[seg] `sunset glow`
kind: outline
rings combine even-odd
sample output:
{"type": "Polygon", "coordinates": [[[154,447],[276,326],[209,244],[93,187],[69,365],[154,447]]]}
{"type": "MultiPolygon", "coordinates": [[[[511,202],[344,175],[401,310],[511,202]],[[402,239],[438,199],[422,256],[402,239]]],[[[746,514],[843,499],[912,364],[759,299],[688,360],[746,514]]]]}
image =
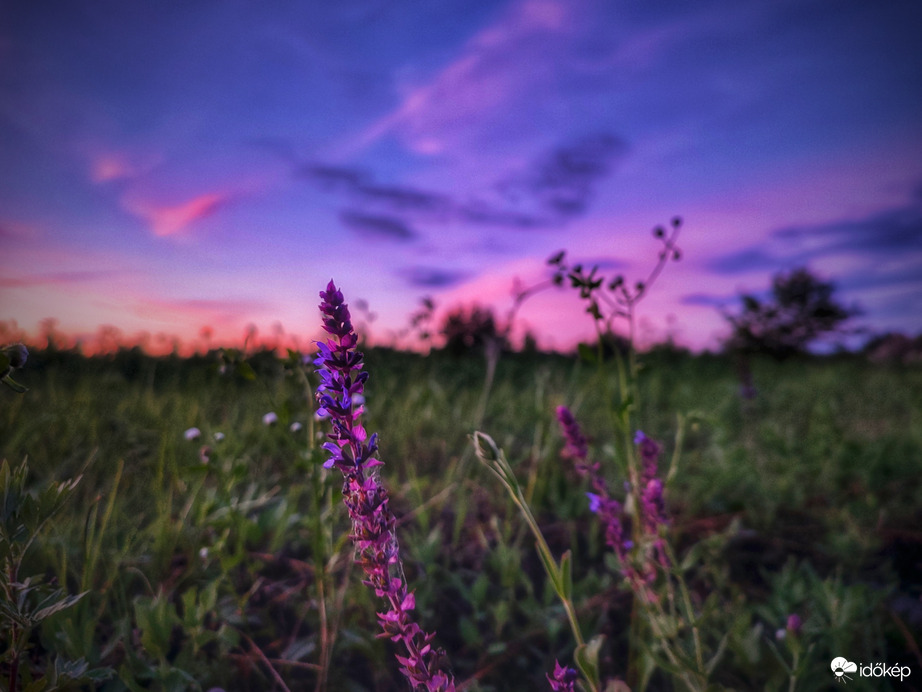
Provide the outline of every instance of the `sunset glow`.
{"type": "MultiPolygon", "coordinates": [[[[105,327],[131,339],[204,345],[242,340],[248,331],[305,344],[318,335],[317,293],[332,276],[348,296],[368,302],[370,337],[381,344],[399,339],[423,296],[432,296],[440,315],[459,305],[490,305],[500,317],[511,308],[514,282],[530,285],[547,280],[546,258],[559,250],[610,275],[643,278],[657,258],[651,229],[681,215],[683,261],[671,264],[639,309],[640,337],[648,343],[670,336],[695,348],[717,348],[727,329],[720,311],[736,305],[738,293],[765,291],[773,275],[802,265],[835,282],[842,302],[862,308],[861,324],[873,331],[922,332],[922,45],[922,6],[910,0],[882,3],[818,0],[644,4],[590,0],[508,0],[484,3],[224,3],[140,5],[107,1],[46,6],[12,2],[0,14],[0,322],[35,339],[52,318],[61,333],[88,339],[105,327]]],[[[570,291],[544,291],[521,307],[514,334],[534,333],[543,346],[563,349],[594,332],[582,305],[570,291]]]]}

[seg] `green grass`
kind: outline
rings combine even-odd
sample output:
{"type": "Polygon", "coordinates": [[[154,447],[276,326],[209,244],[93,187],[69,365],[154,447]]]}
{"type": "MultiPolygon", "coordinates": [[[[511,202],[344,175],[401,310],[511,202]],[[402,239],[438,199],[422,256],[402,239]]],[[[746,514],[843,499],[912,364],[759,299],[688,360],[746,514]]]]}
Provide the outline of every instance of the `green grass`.
{"type": "MultiPolygon", "coordinates": [[[[322,468],[309,391],[302,379],[263,352],[250,359],[256,380],[219,374],[214,359],[149,358],[133,350],[110,357],[83,358],[69,352],[34,352],[16,379],[31,389],[22,395],[0,390],[0,456],[15,466],[27,459],[34,488],[82,474],[82,481],[25,558],[19,575],[39,575],[72,593],[89,592],[78,603],[46,619],[32,637],[30,661],[37,677],[56,656],[115,671],[100,689],[355,690],[404,690],[388,643],[377,638],[376,606],[351,564],[347,519],[339,500],[339,479],[322,468]],[[260,419],[268,410],[278,413],[279,423],[267,427],[260,419]],[[194,425],[203,437],[187,442],[182,433],[194,425]]],[[[714,683],[730,689],[787,689],[788,678],[772,647],[786,651],[773,635],[792,611],[804,616],[804,641],[813,645],[797,690],[829,687],[831,657],[907,663],[921,676],[919,600],[922,504],[917,487],[922,465],[922,368],[887,368],[850,358],[755,362],[756,400],[741,402],[733,362],[716,356],[686,357],[657,352],[644,357],[636,421],[671,453],[680,415],[685,419],[684,449],[667,498],[679,551],[698,544],[704,559],[691,580],[696,595],[717,594],[726,607],[712,634],[732,633],[714,683]]],[[[367,428],[381,435],[382,478],[391,493],[408,578],[417,595],[419,620],[446,650],[456,678],[469,690],[547,690],[544,673],[573,655],[567,624],[516,509],[471,452],[469,435],[479,427],[504,448],[554,553],[574,550],[574,600],[586,630],[608,634],[601,660],[606,676],[624,675],[630,602],[587,506],[580,480],[559,454],[562,444],[552,412],[561,403],[573,408],[615,487],[624,479],[616,478],[606,384],[596,366],[559,356],[506,354],[479,421],[485,367],[482,359],[373,350],[367,354],[367,428]]],[[[658,673],[648,689],[678,689],[667,674],[658,673]]]]}

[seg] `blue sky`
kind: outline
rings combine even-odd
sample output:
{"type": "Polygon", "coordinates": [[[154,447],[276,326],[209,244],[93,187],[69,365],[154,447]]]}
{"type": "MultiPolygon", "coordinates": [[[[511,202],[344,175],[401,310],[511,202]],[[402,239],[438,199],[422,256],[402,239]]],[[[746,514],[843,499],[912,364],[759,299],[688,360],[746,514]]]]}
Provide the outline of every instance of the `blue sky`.
{"type": "MultiPolygon", "coordinates": [[[[641,336],[649,341],[671,334],[695,347],[715,346],[726,329],[718,308],[734,306],[736,294],[765,289],[774,273],[805,265],[837,284],[842,301],[863,308],[861,323],[875,330],[922,332],[922,5],[912,0],[649,3],[602,0],[470,2],[111,2],[40,4],[15,0],[0,9],[0,320],[35,335],[43,318],[55,318],[62,332],[86,336],[109,324],[126,335],[174,335],[192,343],[207,325],[217,340],[239,339],[250,324],[264,335],[282,330],[306,341],[318,335],[317,293],[332,276],[352,301],[365,300],[377,317],[368,327],[378,341],[392,340],[425,295],[443,309],[476,302],[506,313],[514,279],[533,284],[547,276],[545,258],[565,247],[572,259],[642,279],[657,257],[650,229],[681,215],[683,261],[671,265],[639,308],[641,336]]],[[[544,292],[521,308],[517,330],[531,329],[547,345],[563,348],[593,332],[573,293],[544,292]]]]}

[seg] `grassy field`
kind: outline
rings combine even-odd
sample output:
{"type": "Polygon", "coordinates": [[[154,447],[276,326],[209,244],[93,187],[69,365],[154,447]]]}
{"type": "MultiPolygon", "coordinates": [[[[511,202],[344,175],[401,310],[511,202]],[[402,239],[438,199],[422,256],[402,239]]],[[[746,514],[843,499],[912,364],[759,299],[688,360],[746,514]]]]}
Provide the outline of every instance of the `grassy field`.
{"type": "MultiPolygon", "coordinates": [[[[33,578],[18,611],[7,603],[0,640],[0,682],[10,677],[13,644],[22,648],[14,669],[20,689],[72,675],[75,690],[405,690],[391,642],[377,638],[376,603],[354,568],[338,474],[322,468],[322,424],[313,418],[313,372],[260,351],[247,360],[256,378],[242,377],[233,363],[221,374],[217,357],[153,358],[125,349],[114,355],[86,359],[68,351],[35,351],[16,379],[31,388],[23,395],[0,390],[0,455],[11,470],[27,463],[26,490],[35,498],[51,482],[81,477],[30,546],[21,535],[4,546],[6,562],[18,554],[18,584],[33,578]],[[39,614],[44,588],[61,609],[39,614]]],[[[702,637],[717,656],[709,682],[712,689],[829,689],[836,683],[828,663],[835,657],[910,666],[909,679],[854,680],[856,689],[922,689],[922,368],[876,366],[854,357],[753,362],[756,398],[742,400],[733,361],[717,356],[692,357],[666,351],[643,355],[633,420],[672,457],[681,430],[682,448],[666,490],[670,540],[682,562],[702,637]],[[785,628],[792,613],[801,617],[802,627],[785,628]]],[[[553,412],[560,404],[571,407],[613,487],[621,486],[611,412],[618,381],[610,369],[564,356],[504,354],[487,393],[483,358],[373,350],[366,354],[366,429],[380,433],[381,479],[390,492],[408,582],[416,592],[418,622],[436,635],[461,690],[548,690],[545,673],[573,658],[574,642],[526,526],[501,485],[477,459],[469,437],[476,428],[488,433],[505,452],[554,555],[573,550],[573,601],[585,631],[606,635],[599,658],[604,678],[628,677],[629,659],[657,661],[656,648],[633,641],[645,628],[631,621],[632,598],[585,497],[586,485],[560,453],[564,443],[553,412]]],[[[648,690],[685,689],[665,662],[649,675],[648,690]]],[[[4,500],[5,539],[13,530],[17,515],[9,493],[4,500]]]]}

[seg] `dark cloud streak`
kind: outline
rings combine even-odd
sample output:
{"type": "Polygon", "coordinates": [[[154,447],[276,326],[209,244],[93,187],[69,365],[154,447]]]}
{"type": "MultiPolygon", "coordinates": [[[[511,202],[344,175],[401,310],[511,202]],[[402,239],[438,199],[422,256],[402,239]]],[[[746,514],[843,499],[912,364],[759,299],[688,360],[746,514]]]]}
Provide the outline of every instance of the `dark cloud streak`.
{"type": "Polygon", "coordinates": [[[768,253],[764,248],[757,246],[752,246],[734,252],[721,255],[705,263],[708,269],[722,275],[737,274],[755,270],[766,270],[776,268],[784,261],[768,253]]]}
{"type": "Polygon", "coordinates": [[[417,236],[416,232],[401,219],[390,216],[367,214],[345,210],[340,213],[340,219],[346,227],[363,237],[383,239],[405,242],[415,240],[417,236]]]}
{"type": "Polygon", "coordinates": [[[868,258],[900,258],[916,260],[922,271],[922,201],[914,200],[906,206],[886,210],[858,219],[841,219],[823,224],[784,227],[771,232],[771,238],[780,241],[779,250],[775,255],[759,244],[716,257],[706,264],[710,270],[726,275],[755,270],[767,270],[807,263],[817,258],[838,253],[858,253],[868,258]]]}
{"type": "Polygon", "coordinates": [[[466,279],[469,275],[464,272],[444,270],[432,267],[418,267],[409,267],[400,273],[407,280],[409,284],[415,287],[426,288],[443,288],[455,285],[466,279]]]}
{"type": "Polygon", "coordinates": [[[372,222],[391,237],[408,238],[395,230],[399,224],[408,230],[413,222],[447,223],[454,221],[476,225],[523,230],[555,227],[586,212],[599,182],[610,174],[614,164],[628,149],[623,139],[604,133],[579,138],[555,148],[540,157],[528,168],[489,188],[498,193],[499,199],[477,196],[464,200],[455,199],[451,195],[411,186],[376,183],[369,172],[359,168],[315,162],[296,165],[295,175],[310,182],[324,192],[345,195],[351,204],[340,216],[352,228],[369,225],[362,220],[388,218],[388,224],[372,222]]]}
{"type": "Polygon", "coordinates": [[[524,198],[526,202],[536,203],[542,212],[561,219],[577,216],[585,212],[593,197],[597,183],[609,175],[615,161],[624,156],[628,148],[624,140],[609,134],[597,134],[578,139],[556,148],[537,161],[532,170],[526,172],[521,176],[501,184],[499,188],[508,198],[515,200],[524,198]]]}
{"type": "Polygon", "coordinates": [[[353,192],[359,189],[367,178],[367,174],[361,170],[353,168],[319,164],[306,164],[298,167],[295,172],[296,177],[307,179],[317,185],[320,189],[330,192],[353,192]]]}
{"type": "Polygon", "coordinates": [[[838,221],[822,225],[802,227],[792,227],[776,230],[773,235],[778,238],[791,240],[796,242],[802,238],[815,237],[827,239],[827,243],[817,252],[826,252],[838,250],[858,251],[879,254],[922,252],[922,204],[884,211],[863,219],[838,221]]]}

